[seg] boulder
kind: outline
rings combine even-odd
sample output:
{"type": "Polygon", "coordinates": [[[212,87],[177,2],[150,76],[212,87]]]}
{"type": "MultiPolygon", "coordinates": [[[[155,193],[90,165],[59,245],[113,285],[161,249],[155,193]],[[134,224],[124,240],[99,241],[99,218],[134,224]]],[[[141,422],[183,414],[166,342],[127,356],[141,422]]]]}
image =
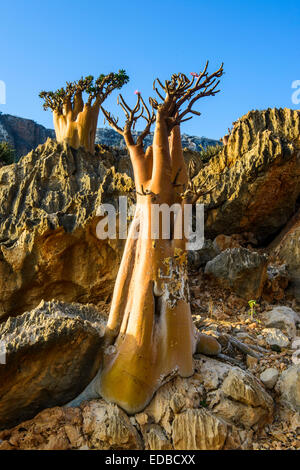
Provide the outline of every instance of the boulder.
{"type": "Polygon", "coordinates": [[[220,250],[216,247],[215,247],[213,243],[210,239],[206,239],[204,242],[203,247],[199,250],[188,251],[188,260],[189,264],[192,268],[197,269],[200,267],[205,266],[207,262],[211,260],[215,257],[220,253],[220,250]]]}
{"type": "Polygon", "coordinates": [[[129,206],[133,200],[133,181],[125,174],[118,173],[115,168],[104,165],[109,159],[109,153],[103,151],[101,155],[94,156],[81,149],[76,150],[48,139],[46,143],[20,159],[18,163],[0,168],[0,320],[35,308],[42,299],[49,300],[53,298],[67,302],[94,303],[107,299],[111,295],[123,248],[124,240],[113,239],[99,240],[96,234],[96,226],[100,219],[96,214],[100,203],[112,203],[116,208],[119,194],[128,196],[129,206]]]}
{"type": "Polygon", "coordinates": [[[277,383],[276,388],[277,392],[281,394],[281,400],[289,407],[298,412],[300,412],[300,363],[292,366],[287,369],[281,374],[280,378],[277,383]]]}
{"type": "Polygon", "coordinates": [[[228,235],[246,232],[252,232],[259,242],[266,241],[275,236],[279,229],[284,226],[295,212],[295,205],[300,193],[300,111],[288,109],[278,109],[274,108],[261,111],[250,111],[236,122],[227,143],[218,155],[209,161],[193,180],[195,187],[201,189],[202,195],[198,198],[198,202],[205,204],[206,215],[205,228],[206,237],[213,238],[221,234],[228,235]]]}
{"type": "Polygon", "coordinates": [[[295,311],[288,307],[282,306],[277,306],[264,314],[266,327],[271,328],[278,328],[284,331],[286,330],[290,338],[293,338],[296,334],[296,328],[298,323],[300,323],[300,316],[295,311]]]}
{"type": "Polygon", "coordinates": [[[273,418],[273,400],[252,374],[210,358],[200,356],[195,362],[195,374],[188,378],[175,377],[160,388],[144,411],[129,418],[118,406],[107,403],[101,399],[82,403],[79,408],[58,407],[42,411],[34,419],[25,422],[12,429],[0,432],[0,450],[9,449],[106,449],[116,450],[121,449],[174,450],[251,449],[253,431],[263,426],[273,418]]]}
{"type": "Polygon", "coordinates": [[[278,379],[279,373],[277,369],[275,368],[266,368],[260,375],[260,379],[265,386],[266,388],[271,389],[274,387],[278,379]]]}
{"type": "Polygon", "coordinates": [[[230,289],[239,296],[247,300],[254,299],[258,299],[261,295],[266,276],[267,260],[267,256],[249,250],[244,248],[225,249],[217,256],[206,264],[205,269],[205,274],[215,279],[222,287],[230,289]]]}
{"type": "Polygon", "coordinates": [[[42,409],[64,404],[76,397],[94,377],[100,365],[101,357],[101,346],[106,322],[100,312],[92,306],[84,306],[80,304],[68,304],[56,301],[46,302],[42,301],[38,307],[15,318],[11,317],[0,325],[0,340],[5,346],[6,351],[5,364],[0,364],[0,429],[12,426],[26,419],[31,418],[42,409]]]}
{"type": "Polygon", "coordinates": [[[300,209],[298,211],[288,224],[274,241],[271,246],[272,250],[271,251],[278,259],[282,263],[286,264],[290,285],[290,290],[299,302],[300,300],[300,209]]]}

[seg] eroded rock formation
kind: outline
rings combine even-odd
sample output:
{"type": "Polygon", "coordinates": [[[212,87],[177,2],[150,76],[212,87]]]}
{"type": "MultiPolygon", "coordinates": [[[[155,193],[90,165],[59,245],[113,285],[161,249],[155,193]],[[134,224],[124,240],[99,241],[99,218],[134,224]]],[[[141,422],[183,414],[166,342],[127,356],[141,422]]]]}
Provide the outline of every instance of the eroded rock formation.
{"type": "Polygon", "coordinates": [[[61,405],[74,398],[92,379],[96,373],[101,361],[101,346],[106,322],[100,311],[89,305],[69,304],[54,301],[50,302],[43,302],[35,309],[15,318],[10,318],[0,325],[0,336],[1,346],[5,344],[6,352],[5,364],[0,364],[0,429],[14,425],[25,419],[30,418],[41,410],[50,406],[61,405]]]}
{"type": "Polygon", "coordinates": [[[81,149],[76,150],[49,140],[44,144],[31,152],[17,163],[0,169],[0,304],[0,318],[16,315],[36,307],[42,299],[47,300],[55,299],[69,302],[94,303],[105,300],[111,294],[123,247],[123,240],[99,240],[96,235],[96,224],[101,219],[95,215],[100,203],[112,202],[117,208],[118,196],[127,195],[129,202],[133,200],[133,184],[130,178],[105,165],[105,150],[100,156],[93,156],[81,149]]]}
{"type": "Polygon", "coordinates": [[[103,399],[84,403],[78,408],[55,408],[43,411],[32,420],[23,423],[15,428],[0,433],[0,449],[91,449],[113,449],[186,450],[246,449],[250,447],[253,433],[272,420],[273,410],[273,400],[252,374],[200,355],[195,364],[196,373],[190,378],[175,378],[160,388],[151,402],[144,411],[130,418],[118,406],[106,403],[103,399]]]}
{"type": "Polygon", "coordinates": [[[193,180],[196,186],[203,191],[212,190],[199,198],[198,202],[204,203],[206,207],[206,235],[210,238],[220,234],[228,235],[237,233],[250,232],[254,233],[261,242],[275,236],[279,229],[284,226],[295,211],[296,203],[300,193],[300,111],[274,108],[263,111],[251,111],[237,121],[226,146],[213,158],[208,163],[193,180]]]}

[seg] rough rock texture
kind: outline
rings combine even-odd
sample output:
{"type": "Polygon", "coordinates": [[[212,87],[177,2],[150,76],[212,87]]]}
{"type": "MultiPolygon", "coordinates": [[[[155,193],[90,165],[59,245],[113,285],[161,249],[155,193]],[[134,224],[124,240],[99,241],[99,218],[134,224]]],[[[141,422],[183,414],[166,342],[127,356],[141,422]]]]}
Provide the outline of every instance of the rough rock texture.
{"type": "Polygon", "coordinates": [[[96,235],[96,227],[100,217],[96,217],[96,211],[100,204],[110,202],[116,206],[120,195],[128,196],[129,205],[133,198],[133,181],[125,174],[121,174],[105,166],[107,152],[103,151],[100,157],[92,155],[80,149],[76,151],[48,139],[47,142],[21,159],[17,164],[6,166],[0,169],[0,318],[18,314],[36,307],[42,299],[49,300],[53,298],[67,302],[96,303],[107,298],[111,294],[123,247],[124,240],[99,240],[96,235]]]}
{"type": "Polygon", "coordinates": [[[0,449],[130,449],[166,450],[171,449],[179,450],[234,449],[246,449],[250,447],[253,433],[272,419],[273,409],[273,401],[254,376],[247,372],[212,359],[201,356],[195,362],[196,371],[192,377],[184,379],[176,377],[159,389],[151,402],[144,411],[130,418],[118,407],[99,400],[83,403],[80,408],[55,408],[43,411],[32,420],[25,422],[14,428],[0,433],[0,449]]]}
{"type": "Polygon", "coordinates": [[[101,346],[106,322],[99,311],[92,306],[76,304],[68,304],[53,301],[43,302],[35,309],[15,318],[10,318],[0,325],[0,341],[5,342],[6,350],[6,364],[0,364],[0,429],[17,424],[25,419],[33,417],[36,413],[46,407],[64,404],[77,396],[94,377],[99,367],[101,359],[101,346]]]}
{"type": "Polygon", "coordinates": [[[265,339],[267,344],[269,344],[272,348],[272,346],[280,348],[286,348],[289,344],[290,342],[288,337],[284,334],[283,334],[281,330],[277,328],[266,328],[262,330],[262,334],[265,335],[265,339]]]}
{"type": "Polygon", "coordinates": [[[196,269],[202,266],[205,266],[207,262],[211,260],[217,256],[220,252],[220,250],[215,247],[213,243],[210,239],[206,239],[204,242],[203,247],[199,250],[192,250],[188,252],[188,260],[189,264],[192,268],[196,269]]]}
{"type": "Polygon", "coordinates": [[[266,327],[274,328],[278,328],[284,331],[286,331],[290,338],[293,338],[296,334],[296,329],[298,324],[300,324],[300,318],[299,314],[292,309],[288,307],[284,306],[276,306],[271,310],[265,313],[265,323],[266,327]]]}
{"type": "Polygon", "coordinates": [[[267,257],[256,252],[251,251],[244,248],[225,249],[217,256],[206,264],[205,273],[210,277],[212,277],[223,287],[231,289],[239,296],[247,300],[254,299],[258,299],[261,295],[266,276],[267,261],[267,257]]]}
{"type": "Polygon", "coordinates": [[[256,235],[259,241],[268,240],[270,236],[274,236],[280,227],[284,226],[295,211],[295,205],[300,192],[300,111],[274,108],[261,111],[251,111],[237,121],[227,144],[218,155],[207,164],[193,180],[195,186],[204,191],[212,190],[199,198],[198,202],[206,204],[206,236],[213,238],[220,234],[230,235],[235,233],[252,232],[256,235]]]}
{"type": "Polygon", "coordinates": [[[298,412],[300,412],[300,363],[290,367],[281,374],[280,378],[277,383],[276,387],[277,391],[281,394],[281,398],[285,403],[288,406],[298,412]]]}
{"type": "Polygon", "coordinates": [[[277,238],[272,245],[273,250],[272,251],[282,263],[286,264],[292,291],[293,295],[300,301],[300,210],[295,215],[283,230],[281,234],[277,238]]]}
{"type": "Polygon", "coordinates": [[[275,303],[275,302],[283,299],[285,295],[285,290],[287,289],[289,282],[289,275],[285,264],[272,265],[270,264],[267,268],[267,278],[264,287],[262,297],[263,295],[263,299],[270,303],[275,303]]]}

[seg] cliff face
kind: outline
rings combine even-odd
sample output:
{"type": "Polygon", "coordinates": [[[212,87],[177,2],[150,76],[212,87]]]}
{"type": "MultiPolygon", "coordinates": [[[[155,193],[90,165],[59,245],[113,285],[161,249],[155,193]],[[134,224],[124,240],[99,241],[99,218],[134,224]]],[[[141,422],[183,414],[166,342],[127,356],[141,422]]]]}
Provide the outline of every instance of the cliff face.
{"type": "Polygon", "coordinates": [[[198,202],[204,203],[206,208],[206,236],[213,237],[221,233],[228,235],[236,233],[251,232],[255,234],[260,241],[267,241],[277,233],[280,228],[284,226],[296,210],[298,198],[300,194],[300,111],[274,108],[262,111],[251,111],[237,121],[227,144],[198,174],[193,180],[196,186],[204,192],[209,191],[206,195],[200,197],[198,202]]]}
{"type": "MultiPolygon", "coordinates": [[[[55,139],[55,134],[54,130],[46,128],[31,120],[18,117],[7,114],[0,114],[0,141],[8,141],[13,145],[16,151],[16,160],[38,146],[46,141],[48,137],[55,139]]],[[[108,128],[99,128],[97,130],[95,143],[117,148],[125,151],[124,138],[112,129],[108,128]]],[[[198,151],[211,145],[221,144],[216,140],[203,137],[190,136],[186,134],[182,134],[182,140],[183,146],[191,150],[198,151]]],[[[151,145],[153,138],[153,132],[145,138],[145,147],[151,145]]],[[[133,132],[136,137],[140,132],[133,132]]]]}
{"type": "Polygon", "coordinates": [[[15,149],[17,161],[22,155],[26,155],[32,149],[45,142],[48,137],[53,138],[54,136],[54,131],[46,128],[38,124],[32,120],[17,117],[6,114],[0,114],[0,141],[7,141],[11,143],[15,149]]]}

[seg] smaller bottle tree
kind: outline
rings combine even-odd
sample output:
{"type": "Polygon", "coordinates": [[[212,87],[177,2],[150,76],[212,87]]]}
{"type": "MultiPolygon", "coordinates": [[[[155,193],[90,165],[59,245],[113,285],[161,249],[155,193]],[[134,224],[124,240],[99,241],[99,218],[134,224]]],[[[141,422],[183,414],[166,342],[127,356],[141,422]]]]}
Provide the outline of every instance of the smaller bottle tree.
{"type": "Polygon", "coordinates": [[[110,73],[106,75],[102,74],[96,79],[92,76],[88,76],[77,81],[71,82],[66,82],[66,86],[56,91],[43,91],[38,95],[45,101],[43,106],[46,111],[49,107],[52,111],[57,142],[65,142],[75,149],[82,147],[94,155],[95,148],[95,141],[98,118],[100,107],[105,100],[115,89],[119,89],[130,80],[124,69],[117,73],[110,73]],[[87,97],[84,103],[84,96],[87,97]]]}

